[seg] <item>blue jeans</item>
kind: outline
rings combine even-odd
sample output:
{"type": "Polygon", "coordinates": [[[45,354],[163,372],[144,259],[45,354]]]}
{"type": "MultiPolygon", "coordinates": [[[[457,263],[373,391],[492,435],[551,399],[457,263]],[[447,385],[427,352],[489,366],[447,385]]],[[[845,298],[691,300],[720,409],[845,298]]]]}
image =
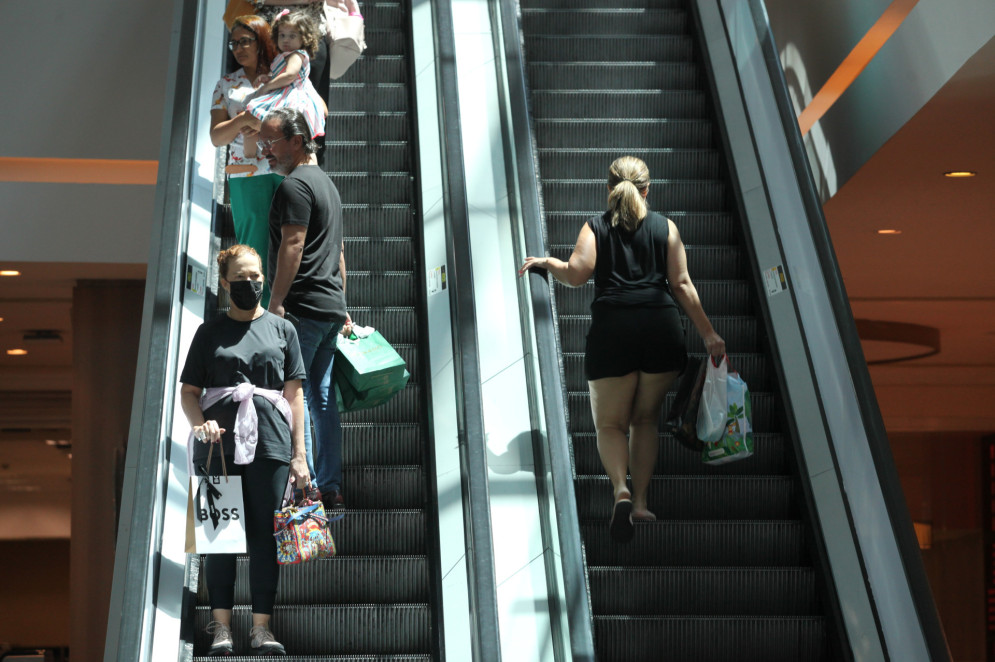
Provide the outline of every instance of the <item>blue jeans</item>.
{"type": "Polygon", "coordinates": [[[288,313],[287,318],[293,323],[297,331],[307,376],[303,382],[303,390],[305,409],[305,442],[309,470],[319,490],[324,494],[339,490],[341,485],[342,463],[342,434],[332,378],[338,335],[342,327],[341,323],[298,318],[288,313]],[[313,444],[311,432],[312,421],[317,442],[313,444]]]}

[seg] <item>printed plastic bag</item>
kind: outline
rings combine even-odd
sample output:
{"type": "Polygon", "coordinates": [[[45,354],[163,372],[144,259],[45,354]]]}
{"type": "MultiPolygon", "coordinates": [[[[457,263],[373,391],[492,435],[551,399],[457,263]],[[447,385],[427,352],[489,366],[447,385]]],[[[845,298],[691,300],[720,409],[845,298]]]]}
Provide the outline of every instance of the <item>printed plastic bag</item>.
{"type": "Polygon", "coordinates": [[[696,426],[698,439],[704,442],[715,442],[721,439],[726,428],[727,414],[727,389],[728,357],[724,354],[717,365],[713,357],[709,357],[707,365],[706,375],[701,397],[696,426]]]}
{"type": "Polygon", "coordinates": [[[719,441],[706,444],[702,456],[703,462],[710,464],[720,464],[746,458],[752,455],[754,447],[753,443],[751,401],[748,388],[744,380],[734,371],[729,371],[727,377],[727,420],[723,436],[719,441]]]}

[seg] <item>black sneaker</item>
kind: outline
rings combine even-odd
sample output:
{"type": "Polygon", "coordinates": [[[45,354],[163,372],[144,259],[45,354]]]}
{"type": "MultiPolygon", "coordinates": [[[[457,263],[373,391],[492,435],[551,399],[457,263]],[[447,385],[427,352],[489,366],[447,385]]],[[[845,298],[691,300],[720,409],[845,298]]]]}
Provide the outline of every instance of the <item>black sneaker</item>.
{"type": "Polygon", "coordinates": [[[345,511],[345,502],[342,494],[340,490],[335,490],[321,496],[321,501],[323,506],[326,511],[345,511]]]}

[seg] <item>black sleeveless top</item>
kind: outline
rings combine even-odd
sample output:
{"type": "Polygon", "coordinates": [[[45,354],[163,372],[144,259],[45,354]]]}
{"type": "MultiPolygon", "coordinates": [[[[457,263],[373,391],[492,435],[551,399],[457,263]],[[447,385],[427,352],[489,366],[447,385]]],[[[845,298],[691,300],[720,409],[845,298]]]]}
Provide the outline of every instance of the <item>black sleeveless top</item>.
{"type": "Polygon", "coordinates": [[[620,226],[611,227],[611,212],[605,212],[601,217],[592,217],[587,223],[595,234],[597,254],[594,272],[595,296],[592,307],[603,304],[624,307],[642,306],[649,307],[665,307],[676,306],[667,281],[667,241],[669,233],[669,224],[666,218],[651,210],[634,232],[630,233],[620,226]]]}

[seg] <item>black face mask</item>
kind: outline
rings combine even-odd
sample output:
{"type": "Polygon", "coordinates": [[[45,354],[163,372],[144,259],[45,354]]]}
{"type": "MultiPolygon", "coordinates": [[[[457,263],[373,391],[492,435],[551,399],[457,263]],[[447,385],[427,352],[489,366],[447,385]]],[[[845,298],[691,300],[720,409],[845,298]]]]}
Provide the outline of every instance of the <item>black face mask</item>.
{"type": "Polygon", "coordinates": [[[230,282],[230,286],[229,294],[232,304],[238,308],[245,311],[250,311],[255,309],[261,300],[263,291],[263,285],[262,281],[244,280],[230,282]]]}

